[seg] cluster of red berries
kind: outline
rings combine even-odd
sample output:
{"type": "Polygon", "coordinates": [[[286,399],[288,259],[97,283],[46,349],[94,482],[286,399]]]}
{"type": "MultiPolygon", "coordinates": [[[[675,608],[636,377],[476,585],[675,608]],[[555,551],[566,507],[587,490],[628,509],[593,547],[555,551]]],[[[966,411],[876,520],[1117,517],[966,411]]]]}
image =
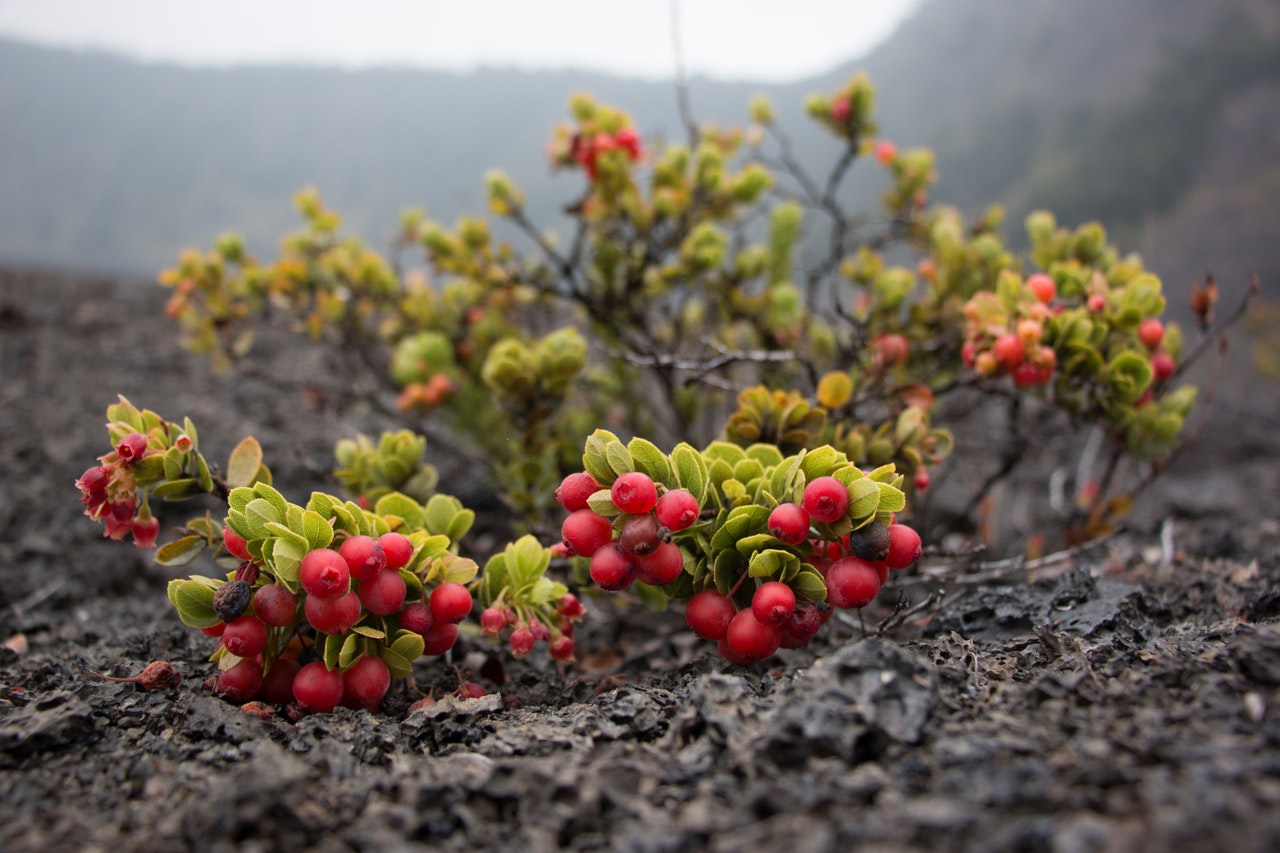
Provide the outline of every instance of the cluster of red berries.
{"type": "Polygon", "coordinates": [[[366,653],[345,669],[329,669],[322,660],[300,665],[296,659],[303,646],[295,631],[304,622],[317,632],[330,635],[347,634],[367,614],[397,618],[400,627],[422,635],[425,654],[441,655],[455,645],[459,624],[473,609],[470,591],[460,583],[441,582],[424,598],[407,602],[408,585],[400,570],[411,561],[415,547],[406,536],[393,531],[376,538],[364,535],[349,536],[336,548],[317,548],[304,555],[299,568],[301,599],[281,583],[266,583],[251,589],[259,575],[244,539],[228,527],[222,532],[227,551],[243,561],[237,575],[217,592],[212,605],[222,621],[203,632],[219,638],[219,644],[240,661],[218,675],[216,690],[235,701],[246,702],[256,698],[279,705],[294,700],[304,711],[329,712],[339,705],[370,709],[379,707],[392,679],[389,667],[377,654],[366,653]],[[272,628],[294,639],[275,655],[267,654],[272,628]]]}
{"type": "Polygon", "coordinates": [[[1150,364],[1154,378],[1162,382],[1170,378],[1176,370],[1176,364],[1172,356],[1162,345],[1165,335],[1164,324],[1157,318],[1147,318],[1140,323],[1137,330],[1139,341],[1150,351],[1150,364]]]}
{"type": "Polygon", "coordinates": [[[574,658],[575,648],[573,636],[573,625],[585,615],[585,608],[579,599],[571,593],[567,593],[560,599],[553,617],[547,621],[498,602],[482,610],[480,616],[481,635],[496,638],[507,628],[512,628],[508,641],[512,654],[518,658],[527,656],[539,641],[547,642],[551,658],[559,662],[567,662],[574,658]]]}
{"type": "Polygon", "coordinates": [[[920,536],[906,524],[873,522],[834,542],[813,538],[811,522],[832,523],[843,516],[848,505],[848,490],[833,477],[817,477],[806,486],[800,505],[785,501],[774,508],[767,521],[770,534],[783,543],[795,546],[808,542],[814,551],[806,560],[824,576],[827,593],[826,601],[798,601],[794,589],[778,581],[765,581],[755,588],[749,607],[738,608],[732,596],[709,588],[695,594],[686,605],[686,619],[691,629],[701,637],[717,642],[720,653],[728,660],[745,665],[760,661],[780,649],[806,646],[836,608],[862,608],[873,602],[892,570],[908,568],[919,558],[922,549],[920,536]]]}
{"type": "Polygon", "coordinates": [[[609,491],[609,498],[619,515],[614,520],[593,510],[588,500],[602,488],[588,472],[578,472],[567,476],[556,491],[556,499],[570,513],[561,526],[562,546],[568,553],[590,559],[590,577],[599,587],[608,591],[621,591],[637,581],[657,586],[669,584],[679,577],[684,568],[684,553],[671,539],[672,534],[684,530],[698,520],[701,508],[692,494],[684,489],[667,489],[660,495],[655,480],[641,472],[626,473],[616,478],[609,491]]]}
{"type": "MultiPolygon", "coordinates": [[[[984,329],[981,334],[969,338],[963,345],[961,353],[964,363],[981,376],[992,377],[1007,373],[1019,387],[1046,385],[1052,378],[1057,362],[1056,354],[1052,347],[1041,344],[1045,322],[1052,312],[1050,306],[1056,295],[1056,286],[1052,278],[1044,273],[1036,273],[1027,278],[1026,287],[1034,297],[1034,301],[1012,327],[993,335],[984,329]]],[[[973,316],[969,316],[970,321],[978,320],[973,316]]]]}
{"type": "Polygon", "coordinates": [[[623,152],[630,161],[637,161],[642,155],[642,144],[639,136],[633,128],[625,127],[615,132],[611,133],[601,131],[593,134],[575,133],[569,138],[567,148],[555,154],[556,160],[564,165],[575,164],[583,168],[592,181],[598,180],[600,159],[616,151],[623,152]]]}
{"type": "Polygon", "coordinates": [[[151,515],[145,502],[139,508],[136,494],[137,488],[132,469],[146,456],[157,451],[149,449],[149,440],[146,435],[134,432],[124,436],[111,453],[99,458],[101,464],[87,469],[75,483],[81,494],[81,502],[89,519],[103,521],[104,536],[118,541],[131,534],[137,547],[154,548],[160,527],[159,520],[151,515]]]}

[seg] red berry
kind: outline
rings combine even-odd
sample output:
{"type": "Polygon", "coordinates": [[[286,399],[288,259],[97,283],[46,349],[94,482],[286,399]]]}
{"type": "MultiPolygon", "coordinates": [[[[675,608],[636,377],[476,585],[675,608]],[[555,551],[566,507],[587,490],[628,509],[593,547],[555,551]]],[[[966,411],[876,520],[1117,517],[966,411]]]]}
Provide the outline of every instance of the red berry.
{"type": "Polygon", "coordinates": [[[283,585],[274,583],[265,585],[256,590],[253,597],[253,608],[255,615],[267,625],[278,627],[291,625],[297,619],[297,597],[283,585]]]}
{"type": "Polygon", "coordinates": [[[377,655],[365,654],[342,674],[344,704],[349,703],[361,708],[376,709],[390,686],[391,676],[387,664],[377,655]]]}
{"type": "Polygon", "coordinates": [[[262,620],[254,616],[245,614],[228,623],[222,635],[222,643],[232,655],[244,658],[256,656],[264,650],[268,639],[267,629],[262,620]]]}
{"type": "Polygon", "coordinates": [[[362,604],[356,592],[351,591],[337,598],[326,599],[308,595],[305,600],[304,611],[309,623],[318,631],[332,635],[342,634],[354,627],[362,615],[362,604]]]}
{"type": "Polygon", "coordinates": [[[1054,280],[1048,275],[1044,273],[1037,273],[1030,276],[1026,283],[1028,288],[1036,299],[1040,302],[1046,304],[1052,301],[1056,294],[1056,286],[1054,280]]]}
{"type": "Polygon", "coordinates": [[[613,540],[613,528],[610,520],[589,509],[579,509],[571,513],[562,524],[561,532],[564,545],[574,553],[586,557],[592,556],[602,547],[613,540]]]}
{"type": "Polygon", "coordinates": [[[528,628],[522,627],[513,631],[509,639],[512,654],[517,657],[524,657],[531,651],[535,643],[535,639],[533,633],[528,628]]]}
{"type": "Polygon", "coordinates": [[[300,584],[310,597],[325,599],[334,599],[347,593],[350,587],[350,571],[346,561],[338,552],[332,549],[324,548],[310,551],[303,557],[299,570],[300,584]]]}
{"type": "Polygon", "coordinates": [[[793,590],[783,582],[769,581],[761,585],[753,594],[751,610],[757,620],[764,624],[778,626],[787,620],[795,610],[796,598],[793,590]]]}
{"type": "Polygon", "coordinates": [[[826,577],[828,600],[833,606],[841,608],[861,608],[873,601],[881,587],[879,575],[874,565],[860,558],[849,556],[836,561],[828,570],[826,577]]]}
{"type": "Polygon", "coordinates": [[[407,584],[398,571],[393,570],[379,572],[373,576],[359,581],[357,592],[361,602],[367,610],[376,615],[390,615],[400,610],[406,597],[407,584]]]}
{"type": "Polygon", "coordinates": [[[648,512],[641,515],[630,516],[625,519],[617,541],[618,546],[631,555],[638,557],[646,556],[655,552],[663,541],[661,537],[661,526],[654,514],[648,512]]]}
{"type": "Polygon", "coordinates": [[[1024,360],[1026,351],[1025,343],[1016,335],[1009,332],[996,338],[992,347],[992,352],[1000,363],[1011,370],[1024,360]]]}
{"type": "Polygon", "coordinates": [[[849,505],[849,494],[845,485],[831,476],[823,476],[814,479],[804,488],[802,506],[809,514],[812,520],[822,523],[832,523],[843,517],[849,505]]]}
{"type": "Polygon", "coordinates": [[[895,157],[897,153],[897,147],[895,143],[889,140],[880,140],[875,144],[874,154],[878,163],[883,166],[887,166],[895,157]]]}
{"type": "Polygon", "coordinates": [[[684,555],[680,548],[672,542],[661,542],[653,553],[635,558],[636,575],[638,580],[651,585],[660,586],[674,582],[684,570],[684,555]]]}
{"type": "Polygon", "coordinates": [[[263,684],[263,666],[255,657],[246,657],[230,668],[219,673],[216,684],[217,692],[234,702],[243,703],[250,701],[257,695],[263,684]]]}
{"type": "Polygon", "coordinates": [[[713,589],[706,589],[694,594],[685,605],[686,620],[691,630],[699,636],[708,640],[720,640],[725,636],[730,622],[735,616],[737,609],[731,599],[713,589]]]}
{"type": "Polygon", "coordinates": [[[766,624],[758,620],[751,609],[745,609],[738,612],[730,622],[724,639],[730,649],[743,658],[750,658],[757,661],[772,655],[779,647],[782,634],[777,626],[766,624]]]}
{"type": "Polygon", "coordinates": [[[400,625],[404,629],[423,635],[430,631],[435,623],[434,617],[429,607],[423,601],[415,601],[405,605],[399,614],[400,625]]]}
{"type": "Polygon", "coordinates": [[[199,629],[202,634],[211,637],[220,637],[224,632],[226,627],[226,623],[220,621],[211,626],[204,627],[199,629]]]}
{"type": "Polygon", "coordinates": [[[917,492],[923,492],[928,489],[931,481],[931,477],[927,468],[921,466],[916,472],[913,478],[913,485],[917,492]]]}
{"type": "Polygon", "coordinates": [[[266,626],[259,617],[244,615],[233,621],[227,622],[227,630],[223,630],[223,646],[236,657],[251,657],[261,653],[266,646],[266,626]]]}
{"type": "Polygon", "coordinates": [[[338,550],[347,563],[352,578],[359,580],[370,578],[382,571],[386,566],[386,554],[379,542],[372,537],[358,534],[343,541],[338,550]]]}
{"type": "Polygon", "coordinates": [[[337,669],[329,670],[323,662],[317,661],[303,666],[294,678],[292,690],[293,696],[300,706],[306,710],[321,713],[328,713],[338,706],[343,699],[344,683],[342,675],[337,669]]]}
{"type": "Polygon", "coordinates": [[[155,546],[160,528],[160,520],[152,515],[146,518],[135,517],[131,531],[136,547],[151,548],[155,546]]]}
{"type": "Polygon", "coordinates": [[[630,159],[634,160],[639,158],[641,151],[641,143],[640,138],[634,129],[630,128],[623,128],[615,133],[614,139],[618,147],[627,152],[630,159]]]}
{"type": "Polygon", "coordinates": [[[697,499],[688,491],[680,489],[666,491],[657,501],[654,512],[660,524],[672,532],[677,532],[686,529],[696,522],[701,511],[697,499]]]}
{"type": "Polygon", "coordinates": [[[1140,323],[1137,333],[1140,341],[1149,349],[1153,350],[1162,342],[1164,335],[1164,325],[1159,319],[1149,318],[1140,323]]]}
{"type": "MultiPolygon", "coordinates": [[[[1011,372],[1012,379],[1018,387],[1031,387],[1043,384],[1044,372],[1042,368],[1029,361],[1023,361],[1016,365],[1011,372]]],[[[1051,372],[1047,375],[1052,376],[1051,372]]]]}
{"type": "Polygon", "coordinates": [[[630,472],[617,478],[611,486],[611,498],[615,506],[622,512],[634,515],[645,514],[655,507],[657,500],[657,492],[655,483],[648,475],[641,472],[630,472]]]}
{"type": "Polygon", "coordinates": [[[1100,294],[1093,294],[1088,297],[1086,304],[1088,310],[1093,313],[1101,313],[1106,309],[1107,303],[1106,297],[1100,294]]]}
{"type": "Polygon", "coordinates": [[[809,534],[810,517],[808,512],[800,505],[788,502],[780,504],[772,510],[768,518],[767,524],[770,534],[786,544],[796,545],[805,541],[809,534]]]}
{"type": "Polygon", "coordinates": [[[423,654],[435,656],[443,655],[455,645],[458,634],[458,625],[454,623],[447,623],[436,622],[424,636],[424,649],[423,654]]]}
{"type": "Polygon", "coordinates": [[[905,362],[909,355],[909,344],[906,338],[900,334],[882,334],[875,341],[875,357],[877,364],[886,367],[896,366],[905,362]]]}
{"type": "Polygon", "coordinates": [[[1167,352],[1159,351],[1151,355],[1150,362],[1154,377],[1158,381],[1164,381],[1171,377],[1176,370],[1176,365],[1172,357],[1167,352]]]}
{"type": "Polygon", "coordinates": [[[975,359],[977,348],[976,342],[971,339],[964,341],[961,350],[962,360],[966,367],[972,368],[975,363],[975,359]]]}
{"type": "Polygon", "coordinates": [[[889,553],[884,562],[892,569],[902,569],[906,568],[918,560],[922,553],[922,544],[920,535],[912,528],[903,524],[894,524],[889,526],[890,542],[889,553]]]}
{"type": "Polygon", "coordinates": [[[414,547],[412,541],[402,534],[397,532],[389,532],[379,537],[377,541],[379,545],[383,550],[385,557],[385,568],[393,570],[407,566],[412,558],[414,547]]]}
{"type": "Polygon", "coordinates": [[[497,637],[507,625],[507,619],[501,608],[494,606],[483,609],[480,615],[481,634],[485,636],[497,637]]]}
{"type": "Polygon", "coordinates": [[[272,664],[270,669],[265,675],[257,697],[271,704],[285,704],[293,699],[292,689],[294,680],[301,667],[294,659],[277,659],[272,664]]]}
{"type": "Polygon", "coordinates": [[[780,625],[781,635],[780,645],[784,648],[798,648],[808,644],[830,615],[831,606],[824,602],[807,602],[796,607],[790,617],[780,625]]]}
{"type": "Polygon", "coordinates": [[[568,475],[564,478],[555,493],[556,500],[567,510],[571,512],[587,508],[589,497],[601,488],[593,477],[587,472],[576,472],[568,475]]]}
{"type": "Polygon", "coordinates": [[[549,650],[552,658],[557,661],[565,662],[573,659],[574,655],[574,642],[571,636],[562,635],[551,641],[549,645],[549,650]]]}
{"type": "Polygon", "coordinates": [[[430,594],[429,605],[436,623],[449,623],[456,624],[464,620],[470,614],[473,604],[471,593],[463,584],[452,582],[445,582],[436,587],[430,594]]]}
{"type": "Polygon", "coordinates": [[[592,557],[589,568],[590,576],[597,586],[607,591],[620,591],[630,586],[636,579],[636,566],[633,558],[614,543],[599,549],[592,557]]]}
{"type": "Polygon", "coordinates": [[[229,527],[224,527],[222,531],[222,536],[224,544],[228,552],[233,556],[243,560],[250,560],[252,558],[247,548],[247,544],[246,540],[229,527]]]}

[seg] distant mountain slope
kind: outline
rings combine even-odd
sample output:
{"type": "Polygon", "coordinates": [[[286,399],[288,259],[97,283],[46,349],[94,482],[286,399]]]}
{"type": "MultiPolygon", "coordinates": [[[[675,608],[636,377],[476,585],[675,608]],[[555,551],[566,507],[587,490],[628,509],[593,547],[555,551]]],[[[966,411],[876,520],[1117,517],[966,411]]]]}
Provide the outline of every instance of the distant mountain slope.
{"type": "MultiPolygon", "coordinates": [[[[646,134],[680,134],[673,86],[600,75],[489,70],[467,75],[391,69],[354,72],[308,68],[195,69],[137,63],[107,55],[57,51],[0,40],[0,261],[152,274],[186,245],[207,245],[221,230],[238,229],[264,254],[297,222],[288,199],[300,185],[315,184],[356,233],[378,242],[392,232],[400,209],[418,204],[445,221],[482,208],[482,174],[501,165],[524,187],[535,216],[546,220],[577,188],[578,176],[550,176],[542,150],[551,127],[565,118],[568,95],[583,89],[630,111],[646,134]]],[[[882,131],[904,145],[930,145],[938,152],[941,180],[936,197],[975,213],[993,200],[1009,207],[1009,238],[1020,240],[1022,215],[1049,206],[1067,223],[1099,217],[1125,247],[1141,248],[1156,271],[1184,282],[1210,266],[1226,278],[1255,268],[1270,282],[1280,274],[1280,7],[1271,0],[929,0],[889,41],[863,59],[799,84],[773,87],[694,80],[691,91],[696,115],[709,121],[742,121],[751,95],[770,92],[804,159],[832,156],[833,145],[801,118],[804,94],[833,86],[864,66],[878,86],[882,131]]]]}

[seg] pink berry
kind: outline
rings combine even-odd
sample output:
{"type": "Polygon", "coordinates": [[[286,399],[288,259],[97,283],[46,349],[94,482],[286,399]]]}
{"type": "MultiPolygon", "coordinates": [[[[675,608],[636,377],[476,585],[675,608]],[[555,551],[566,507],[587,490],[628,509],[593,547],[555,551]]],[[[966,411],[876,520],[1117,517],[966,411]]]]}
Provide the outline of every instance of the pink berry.
{"type": "Polygon", "coordinates": [[[1158,381],[1164,381],[1170,378],[1176,370],[1176,365],[1173,358],[1166,352],[1162,351],[1158,351],[1151,356],[1150,362],[1154,377],[1158,381]]]}
{"type": "Polygon", "coordinates": [[[1105,296],[1098,294],[1093,294],[1088,297],[1086,304],[1087,310],[1093,313],[1101,313],[1106,309],[1107,303],[1105,296]]]}
{"type": "Polygon", "coordinates": [[[228,623],[222,635],[222,643],[231,654],[244,658],[256,656],[264,650],[268,639],[267,629],[262,620],[254,616],[245,614],[228,623]]]}
{"type": "Polygon", "coordinates": [[[286,704],[293,699],[292,689],[294,680],[301,667],[296,660],[288,659],[277,659],[271,665],[270,669],[265,675],[260,689],[258,693],[259,698],[268,703],[280,705],[286,704]]]}
{"type": "Polygon", "coordinates": [[[698,520],[700,509],[697,499],[688,491],[680,489],[666,491],[657,501],[654,512],[657,519],[662,526],[673,532],[685,530],[698,520]]]}
{"type": "Polygon", "coordinates": [[[636,576],[639,581],[652,585],[661,586],[674,582],[681,574],[684,568],[684,557],[680,547],[671,542],[661,542],[651,554],[635,557],[636,576]]]}
{"type": "Polygon", "coordinates": [[[405,605],[399,613],[399,620],[402,628],[424,636],[436,623],[429,607],[423,601],[414,601],[405,605]]]}
{"type": "Polygon", "coordinates": [[[706,589],[694,594],[685,605],[686,620],[691,630],[699,636],[708,640],[720,640],[725,636],[730,622],[737,613],[737,609],[731,599],[713,589],[706,589]]]}
{"type": "Polygon", "coordinates": [[[907,340],[902,334],[882,334],[875,340],[875,355],[876,363],[884,367],[890,367],[900,365],[908,359],[910,348],[907,340]]]}
{"type": "Polygon", "coordinates": [[[1164,335],[1164,325],[1159,319],[1149,318],[1142,321],[1139,325],[1137,333],[1140,341],[1149,349],[1153,350],[1162,342],[1164,335]]]}
{"type": "Polygon", "coordinates": [[[802,506],[809,514],[812,520],[822,523],[832,523],[843,517],[849,505],[849,494],[845,485],[831,476],[821,476],[808,483],[803,492],[802,506]]]}
{"type": "Polygon", "coordinates": [[[1046,304],[1052,301],[1056,294],[1056,286],[1053,278],[1044,273],[1037,273],[1030,276],[1026,283],[1028,288],[1036,299],[1040,302],[1046,304]]]}
{"type": "Polygon", "coordinates": [[[436,622],[424,636],[424,649],[423,654],[434,656],[443,655],[455,645],[458,634],[458,625],[454,623],[446,623],[436,622]]]}
{"type": "Polygon", "coordinates": [[[327,599],[309,595],[305,600],[304,611],[309,623],[319,632],[335,635],[342,634],[354,627],[362,615],[362,604],[356,592],[351,591],[339,597],[327,599]]]}
{"type": "Polygon", "coordinates": [[[386,567],[386,554],[379,542],[372,537],[358,534],[343,541],[338,550],[348,564],[351,577],[360,580],[373,577],[386,567]]]}
{"type": "Polygon", "coordinates": [[[310,551],[303,557],[299,570],[300,584],[309,596],[322,599],[333,599],[345,594],[350,588],[350,571],[346,561],[338,552],[332,549],[324,548],[310,551]]]}
{"type": "Polygon", "coordinates": [[[377,655],[365,654],[360,658],[342,674],[344,704],[349,703],[359,708],[374,709],[379,706],[390,685],[391,677],[387,664],[377,655]]]}
{"type": "Polygon", "coordinates": [[[398,571],[381,571],[359,582],[357,592],[361,602],[368,611],[376,615],[386,616],[398,612],[404,603],[407,589],[407,583],[398,571]]]}
{"type": "Polygon", "coordinates": [[[730,622],[724,639],[729,648],[742,657],[757,660],[761,660],[771,655],[778,649],[781,639],[780,629],[775,625],[766,624],[758,620],[751,609],[745,609],[738,612],[730,622]]]}
{"type": "Polygon", "coordinates": [[[1024,360],[1026,352],[1026,346],[1022,339],[1011,333],[1007,333],[996,338],[992,347],[992,352],[998,361],[1010,370],[1014,368],[1024,360]]]}
{"type": "Polygon", "coordinates": [[[549,652],[554,660],[562,662],[566,662],[573,659],[575,650],[573,637],[562,635],[552,640],[549,646],[549,652]]]}
{"type": "Polygon", "coordinates": [[[564,478],[555,493],[556,500],[567,510],[571,512],[587,508],[590,496],[600,489],[599,485],[588,472],[576,472],[568,475],[564,478]]]}
{"type": "Polygon", "coordinates": [[[786,544],[796,545],[802,543],[808,538],[809,532],[810,518],[809,514],[802,506],[789,502],[780,504],[772,510],[768,518],[767,524],[770,534],[786,544]]]}
{"type": "Polygon", "coordinates": [[[564,545],[574,553],[586,557],[591,557],[602,547],[613,540],[613,528],[610,520],[589,509],[579,509],[571,513],[562,524],[561,533],[564,545]]]}
{"type": "Polygon", "coordinates": [[[796,598],[793,590],[783,582],[769,581],[761,585],[753,595],[751,609],[757,620],[767,625],[780,625],[792,615],[796,606],[796,598]]]}
{"type": "Polygon", "coordinates": [[[657,492],[655,483],[648,475],[641,472],[630,472],[617,478],[611,486],[611,498],[615,506],[622,512],[634,515],[647,513],[655,507],[657,500],[657,492]]]}
{"type": "Polygon", "coordinates": [[[247,548],[247,544],[246,540],[229,527],[224,527],[222,531],[222,536],[224,544],[229,554],[242,560],[250,560],[252,558],[247,548]]]}
{"type": "Polygon", "coordinates": [[[337,669],[329,670],[323,662],[317,661],[303,666],[294,678],[292,687],[293,697],[304,710],[320,713],[332,712],[342,701],[344,690],[344,683],[342,675],[337,669]]]}
{"type": "Polygon", "coordinates": [[[383,550],[385,557],[385,568],[394,570],[406,567],[412,558],[414,547],[412,541],[402,534],[397,532],[389,532],[379,537],[377,541],[379,545],[383,550]]]}
{"type": "Polygon", "coordinates": [[[250,701],[257,695],[263,685],[263,670],[261,662],[253,657],[245,657],[232,667],[219,673],[216,683],[216,689],[218,693],[234,702],[243,703],[250,701]]]}
{"type": "Polygon", "coordinates": [[[447,582],[439,585],[430,593],[429,604],[433,616],[436,623],[449,623],[456,624],[462,621],[471,612],[473,604],[471,593],[464,585],[452,582],[447,582]]]}
{"type": "Polygon", "coordinates": [[[297,597],[281,584],[274,583],[262,586],[255,591],[253,597],[253,608],[255,615],[267,625],[275,627],[283,627],[291,624],[297,619],[297,597]]]}
{"type": "Polygon", "coordinates": [[[837,561],[829,568],[826,577],[828,600],[833,606],[841,608],[861,608],[873,601],[880,590],[881,585],[878,573],[874,565],[860,558],[850,556],[837,561]]]}
{"type": "Polygon", "coordinates": [[[561,599],[557,609],[558,614],[564,619],[572,621],[581,619],[585,613],[585,608],[577,596],[571,593],[566,593],[561,599]]]}
{"type": "Polygon", "coordinates": [[[590,576],[595,584],[606,591],[618,591],[628,588],[636,579],[637,572],[634,558],[615,544],[611,544],[599,549],[592,557],[589,568],[590,576]]]}
{"type": "Polygon", "coordinates": [[[905,569],[918,560],[922,553],[922,544],[920,535],[912,528],[903,524],[894,524],[889,526],[890,542],[889,553],[884,562],[892,569],[905,569]]]}

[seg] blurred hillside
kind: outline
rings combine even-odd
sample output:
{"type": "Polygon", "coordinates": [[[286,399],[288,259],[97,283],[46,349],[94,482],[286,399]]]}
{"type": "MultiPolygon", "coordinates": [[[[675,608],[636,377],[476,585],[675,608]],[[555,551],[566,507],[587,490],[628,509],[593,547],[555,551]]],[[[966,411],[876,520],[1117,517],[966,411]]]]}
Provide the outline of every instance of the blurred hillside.
{"type": "MultiPolygon", "coordinates": [[[[578,191],[581,177],[549,174],[543,152],[551,127],[565,118],[568,95],[582,90],[630,111],[647,137],[681,135],[673,86],[588,74],[489,70],[463,75],[400,69],[358,71],[273,67],[216,70],[138,63],[110,55],[52,50],[0,40],[0,263],[152,276],[186,245],[207,246],[222,230],[240,230],[256,252],[271,255],[277,237],[296,226],[289,196],[302,185],[315,184],[353,232],[385,244],[403,208],[418,204],[446,223],[465,211],[483,211],[482,174],[494,165],[506,169],[525,190],[534,216],[545,222],[578,191]]],[[[782,87],[691,80],[694,113],[707,122],[743,122],[750,97],[767,91],[805,162],[825,162],[837,147],[802,119],[803,95],[833,86],[864,67],[878,86],[882,134],[903,144],[935,148],[942,177],[936,197],[975,215],[995,200],[1010,211],[1005,234],[1017,243],[1026,211],[1047,206],[1066,224],[1100,218],[1123,248],[1140,250],[1176,295],[1210,268],[1230,287],[1255,269],[1273,296],[1280,279],[1280,6],[1272,0],[1076,0],[931,0],[887,42],[866,57],[817,78],[782,87]]],[[[874,205],[875,184],[863,180],[858,203],[874,205]]]]}

